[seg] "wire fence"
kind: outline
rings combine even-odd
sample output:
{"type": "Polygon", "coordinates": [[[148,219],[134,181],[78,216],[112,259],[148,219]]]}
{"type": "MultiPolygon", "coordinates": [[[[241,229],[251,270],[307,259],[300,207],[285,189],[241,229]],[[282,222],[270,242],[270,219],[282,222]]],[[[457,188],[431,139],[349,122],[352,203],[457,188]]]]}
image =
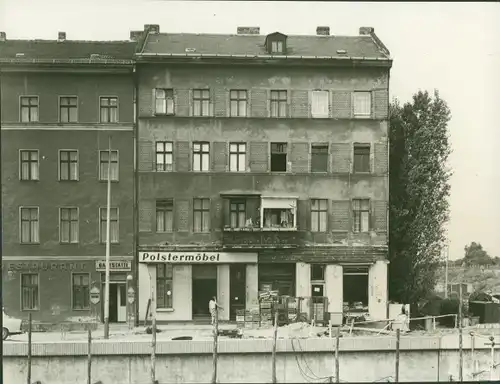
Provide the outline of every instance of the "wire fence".
{"type": "MultiPolygon", "coordinates": [[[[303,380],[308,383],[347,383],[341,376],[342,371],[339,361],[339,340],[341,336],[341,327],[336,327],[336,334],[333,338],[332,327],[330,323],[329,334],[332,341],[332,352],[334,352],[334,368],[331,374],[321,374],[314,371],[308,361],[307,356],[309,352],[304,350],[301,339],[296,337],[290,339],[294,362],[303,380]]],[[[498,344],[493,336],[487,337],[470,331],[471,345],[471,353],[474,369],[470,375],[472,380],[482,379],[484,375],[489,373],[490,380],[494,380],[495,370],[500,366],[500,362],[495,361],[495,348],[498,344]],[[489,369],[478,369],[475,351],[478,346],[489,346],[491,353],[489,369]]],[[[400,343],[402,331],[400,327],[390,333],[395,335],[396,345],[394,352],[394,370],[392,374],[382,376],[372,381],[373,383],[388,382],[399,382],[400,374],[400,343]]],[[[150,370],[150,381],[135,384],[162,384],[156,377],[156,336],[157,332],[156,321],[153,321],[151,332],[152,336],[150,370]]],[[[87,349],[87,384],[115,384],[113,383],[105,383],[100,380],[93,381],[92,365],[93,359],[92,353],[93,333],[92,328],[88,328],[87,349]]],[[[213,329],[214,342],[213,346],[212,383],[218,383],[218,350],[217,346],[219,333],[217,316],[214,316],[213,329]]],[[[31,314],[29,314],[28,329],[27,374],[27,384],[49,384],[38,381],[32,381],[32,323],[31,314]]],[[[271,355],[271,383],[277,383],[276,370],[276,348],[278,323],[276,318],[274,324],[273,349],[271,355]]],[[[433,321],[437,318],[453,315],[442,315],[440,316],[429,316],[410,320],[432,319],[433,321]]],[[[451,375],[445,381],[461,381],[451,375]]],[[[368,321],[361,321],[356,323],[352,322],[350,329],[352,330],[354,324],[364,324],[368,321]]],[[[396,320],[382,320],[388,322],[394,325],[396,320]]],[[[462,355],[462,343],[460,343],[460,352],[462,355]]],[[[461,373],[463,367],[459,366],[461,373]]],[[[405,355],[405,359],[411,358],[405,355]]],[[[464,364],[461,358],[460,363],[464,364]]]]}

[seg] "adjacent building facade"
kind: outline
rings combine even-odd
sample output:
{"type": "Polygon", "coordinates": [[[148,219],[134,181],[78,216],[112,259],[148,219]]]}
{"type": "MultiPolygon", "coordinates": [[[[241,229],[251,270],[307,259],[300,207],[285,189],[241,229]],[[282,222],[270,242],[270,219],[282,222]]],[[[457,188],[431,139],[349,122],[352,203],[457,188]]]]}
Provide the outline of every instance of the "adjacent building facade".
{"type": "Polygon", "coordinates": [[[111,156],[112,197],[111,206],[111,250],[110,321],[124,321],[126,274],[133,273],[134,245],[133,209],[134,157],[133,133],[134,121],[134,100],[133,59],[135,43],[127,41],[92,42],[67,40],[65,34],[60,32],[57,40],[7,40],[5,33],[0,33],[0,63],[2,174],[2,286],[3,305],[8,315],[26,319],[31,312],[33,320],[44,322],[77,321],[100,316],[103,299],[96,306],[90,303],[89,293],[92,286],[102,288],[105,254],[106,189],[109,156],[111,156]],[[111,135],[111,153],[108,145],[111,135]]]}
{"type": "Polygon", "coordinates": [[[370,28],[360,28],[359,36],[330,36],[328,27],[318,27],[316,36],[289,36],[278,32],[262,36],[257,28],[239,28],[236,35],[161,34],[157,25],[148,25],[143,32],[136,32],[139,45],[136,57],[138,89],[137,167],[138,171],[138,247],[139,315],[142,320],[152,306],[159,321],[189,321],[208,316],[208,300],[216,295],[222,306],[220,320],[234,320],[237,309],[257,309],[259,291],[278,290],[280,294],[301,297],[327,297],[329,315],[335,325],[350,309],[365,312],[373,319],[387,319],[388,143],[388,108],[389,74],[392,63],[387,49],[370,28]]]}

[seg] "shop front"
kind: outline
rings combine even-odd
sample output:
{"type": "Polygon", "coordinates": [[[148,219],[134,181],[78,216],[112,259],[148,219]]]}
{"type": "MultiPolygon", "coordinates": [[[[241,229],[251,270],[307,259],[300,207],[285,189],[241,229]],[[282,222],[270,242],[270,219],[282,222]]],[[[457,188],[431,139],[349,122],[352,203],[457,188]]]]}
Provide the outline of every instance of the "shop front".
{"type": "MultiPolygon", "coordinates": [[[[7,314],[16,318],[27,319],[30,312],[34,322],[52,324],[64,322],[84,322],[102,320],[102,306],[104,295],[104,273],[105,267],[104,260],[94,257],[68,258],[58,257],[24,257],[4,259],[2,263],[2,291],[3,305],[7,314]],[[90,292],[93,287],[99,287],[99,303],[93,304],[90,299],[90,292]]],[[[130,274],[132,261],[130,257],[121,258],[113,257],[110,267],[111,271],[110,276],[113,283],[118,273],[130,274]]],[[[110,318],[118,313],[118,308],[114,311],[110,309],[110,318]]],[[[112,302],[112,293],[109,300],[112,302]]]]}
{"type": "Polygon", "coordinates": [[[156,317],[158,322],[177,321],[209,321],[210,317],[208,306],[210,299],[215,295],[222,308],[219,313],[219,319],[228,321],[235,319],[238,310],[258,307],[257,291],[258,287],[257,262],[258,258],[257,253],[247,252],[174,252],[139,252],[139,265],[138,269],[139,287],[139,322],[151,317],[152,312],[156,311],[156,317]]]}

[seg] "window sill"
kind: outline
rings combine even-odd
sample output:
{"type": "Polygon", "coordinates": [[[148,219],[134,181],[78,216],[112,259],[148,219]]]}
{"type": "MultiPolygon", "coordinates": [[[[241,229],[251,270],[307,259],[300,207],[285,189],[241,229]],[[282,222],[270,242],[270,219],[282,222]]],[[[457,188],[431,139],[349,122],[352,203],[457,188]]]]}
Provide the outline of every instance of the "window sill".
{"type": "Polygon", "coordinates": [[[354,118],[357,119],[371,119],[371,114],[354,114],[354,118]]]}
{"type": "Polygon", "coordinates": [[[160,234],[172,234],[174,233],[173,229],[172,231],[157,231],[159,230],[155,231],[155,233],[160,234]]]}
{"type": "Polygon", "coordinates": [[[60,240],[59,244],[62,245],[79,245],[79,242],[61,242],[60,240]]]}
{"type": "Polygon", "coordinates": [[[158,308],[157,307],[156,312],[160,312],[167,313],[174,312],[174,309],[172,308],[158,308]]]}
{"type": "Polygon", "coordinates": [[[369,175],[372,173],[369,171],[354,171],[350,173],[353,175],[369,175]]]}
{"type": "MultiPolygon", "coordinates": [[[[107,183],[107,180],[101,179],[99,179],[99,182],[102,183],[107,183]]],[[[111,183],[117,183],[120,181],[118,180],[111,180],[111,183]]]]}
{"type": "Polygon", "coordinates": [[[280,227],[273,228],[269,228],[265,227],[260,230],[267,232],[273,231],[280,232],[284,232],[297,231],[297,228],[278,228],[280,227]]]}
{"type": "Polygon", "coordinates": [[[23,245],[39,245],[42,243],[38,242],[29,242],[31,243],[25,242],[21,242],[18,244],[23,245]]]}
{"type": "Polygon", "coordinates": [[[162,173],[171,173],[175,171],[171,170],[162,170],[154,169],[155,172],[162,173]]]}
{"type": "Polygon", "coordinates": [[[41,180],[37,179],[19,179],[19,181],[24,182],[38,182],[41,180]]]}
{"type": "MultiPolygon", "coordinates": [[[[121,243],[117,242],[112,242],[109,244],[114,245],[118,245],[121,243]]],[[[105,245],[106,245],[106,242],[102,242],[102,241],[98,244],[105,245]]]]}
{"type": "Polygon", "coordinates": [[[86,312],[90,311],[90,308],[83,309],[79,308],[78,309],[76,308],[72,308],[72,311],[77,312],[86,312]]]}
{"type": "Polygon", "coordinates": [[[62,179],[57,180],[60,182],[66,183],[64,182],[69,182],[74,183],[79,181],[79,179],[72,179],[70,180],[62,179]]]}
{"type": "MultiPolygon", "coordinates": [[[[193,234],[209,234],[212,232],[210,231],[204,231],[202,232],[192,231],[193,234]]],[[[186,232],[190,232],[188,231],[183,231],[186,232]]]]}
{"type": "Polygon", "coordinates": [[[121,123],[117,121],[110,121],[108,122],[100,121],[96,124],[100,124],[111,125],[115,124],[117,125],[121,123]]]}
{"type": "Polygon", "coordinates": [[[160,113],[156,112],[155,111],[154,116],[160,117],[175,116],[177,115],[174,113],[160,113]]]}
{"type": "Polygon", "coordinates": [[[40,311],[40,309],[21,309],[22,312],[35,312],[40,311]]]}

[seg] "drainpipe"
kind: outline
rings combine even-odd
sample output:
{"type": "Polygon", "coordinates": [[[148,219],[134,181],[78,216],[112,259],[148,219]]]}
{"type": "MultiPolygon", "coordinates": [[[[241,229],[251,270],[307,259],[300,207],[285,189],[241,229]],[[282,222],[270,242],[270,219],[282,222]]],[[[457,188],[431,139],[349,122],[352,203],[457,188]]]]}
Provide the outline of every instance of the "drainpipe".
{"type": "Polygon", "coordinates": [[[134,107],[133,136],[134,153],[133,180],[133,264],[133,273],[136,296],[135,298],[134,325],[139,327],[139,299],[138,258],[139,227],[138,222],[138,192],[139,190],[138,185],[139,181],[138,172],[138,115],[139,111],[138,100],[139,86],[137,66],[135,63],[133,69],[133,75],[134,93],[133,97],[134,107]]]}

